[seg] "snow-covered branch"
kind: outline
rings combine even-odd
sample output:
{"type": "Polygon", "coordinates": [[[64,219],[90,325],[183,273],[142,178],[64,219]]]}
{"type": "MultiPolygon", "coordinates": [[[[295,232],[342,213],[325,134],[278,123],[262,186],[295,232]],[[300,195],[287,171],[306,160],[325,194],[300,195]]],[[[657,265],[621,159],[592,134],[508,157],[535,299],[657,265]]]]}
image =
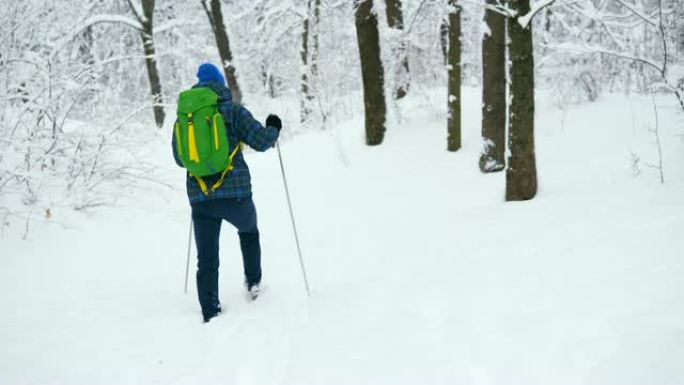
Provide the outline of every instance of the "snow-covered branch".
{"type": "Polygon", "coordinates": [[[140,31],[143,29],[142,24],[136,20],[132,19],[129,17],[123,15],[109,14],[102,14],[100,15],[96,15],[89,17],[72,30],[72,36],[76,35],[91,26],[102,23],[123,24],[140,31]]]}
{"type": "Polygon", "coordinates": [[[142,31],[142,25],[137,21],[126,16],[111,14],[101,14],[89,17],[72,29],[66,36],[59,40],[54,49],[52,50],[51,57],[52,58],[79,35],[88,28],[95,25],[104,23],[117,24],[122,24],[132,28],[138,31],[142,31]]]}
{"type": "Polygon", "coordinates": [[[660,72],[662,71],[662,66],[656,62],[650,59],[633,55],[631,54],[613,51],[600,46],[577,43],[561,43],[552,45],[542,44],[543,47],[549,49],[558,51],[579,53],[588,54],[603,54],[622,59],[639,62],[647,65],[660,72]]]}
{"type": "Polygon", "coordinates": [[[496,5],[486,3],[482,0],[461,0],[461,3],[473,5],[481,7],[484,9],[495,12],[508,17],[515,17],[517,14],[517,12],[509,8],[505,5],[497,1],[496,5]]]}
{"type": "Polygon", "coordinates": [[[166,32],[175,28],[191,26],[202,26],[206,24],[193,21],[189,21],[184,19],[175,19],[153,28],[154,34],[166,32]]]}

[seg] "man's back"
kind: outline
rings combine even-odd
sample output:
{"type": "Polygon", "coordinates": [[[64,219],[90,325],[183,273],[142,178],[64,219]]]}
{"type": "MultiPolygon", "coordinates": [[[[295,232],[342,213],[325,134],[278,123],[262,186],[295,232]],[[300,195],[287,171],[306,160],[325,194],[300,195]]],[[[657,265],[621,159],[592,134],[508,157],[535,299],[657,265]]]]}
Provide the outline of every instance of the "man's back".
{"type": "MultiPolygon", "coordinates": [[[[278,129],[274,127],[264,127],[260,122],[253,118],[252,114],[244,107],[233,103],[232,94],[228,88],[214,80],[199,81],[193,88],[202,87],[208,88],[215,92],[219,98],[218,110],[224,118],[226,132],[230,146],[229,153],[233,152],[242,142],[257,151],[265,151],[273,146],[279,135],[278,129]]],[[[251,176],[247,164],[241,151],[238,151],[233,160],[233,168],[227,176],[221,186],[215,191],[208,195],[203,192],[196,179],[189,176],[186,182],[188,197],[191,204],[205,200],[232,198],[244,198],[252,196],[251,185],[251,176]]],[[[206,184],[211,185],[220,179],[220,173],[203,178],[206,184]]],[[[172,144],[174,157],[178,165],[182,166],[177,153],[175,141],[175,136],[172,135],[172,144]]]]}

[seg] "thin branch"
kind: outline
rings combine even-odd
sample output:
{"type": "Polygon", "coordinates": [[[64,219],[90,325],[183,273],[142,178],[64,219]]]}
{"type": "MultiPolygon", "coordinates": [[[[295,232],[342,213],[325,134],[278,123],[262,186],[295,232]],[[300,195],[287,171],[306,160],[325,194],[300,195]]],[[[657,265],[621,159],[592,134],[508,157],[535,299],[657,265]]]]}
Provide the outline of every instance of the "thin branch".
{"type": "Polygon", "coordinates": [[[137,21],[142,25],[144,24],[146,19],[144,17],[139,11],[139,10],[131,0],[127,0],[128,5],[137,21]]]}
{"type": "Polygon", "coordinates": [[[637,16],[649,24],[655,27],[657,26],[656,22],[655,22],[646,15],[641,12],[634,7],[633,5],[629,4],[623,0],[614,0],[617,2],[622,5],[626,8],[628,9],[637,16]]]}
{"type": "Polygon", "coordinates": [[[410,23],[409,24],[408,28],[406,28],[406,32],[403,34],[407,35],[411,30],[416,20],[427,0],[422,0],[412,19],[410,23]]]}
{"type": "Polygon", "coordinates": [[[202,6],[208,18],[213,30],[215,31],[216,29],[213,13],[212,13],[207,4],[207,0],[200,0],[202,6]]]}
{"type": "Polygon", "coordinates": [[[655,118],[655,128],[650,131],[655,134],[656,143],[655,143],[657,147],[659,160],[658,166],[654,167],[659,170],[661,184],[665,184],[664,178],[663,161],[662,148],[660,140],[659,131],[659,120],[657,107],[654,94],[651,94],[652,99],[655,118]]]}

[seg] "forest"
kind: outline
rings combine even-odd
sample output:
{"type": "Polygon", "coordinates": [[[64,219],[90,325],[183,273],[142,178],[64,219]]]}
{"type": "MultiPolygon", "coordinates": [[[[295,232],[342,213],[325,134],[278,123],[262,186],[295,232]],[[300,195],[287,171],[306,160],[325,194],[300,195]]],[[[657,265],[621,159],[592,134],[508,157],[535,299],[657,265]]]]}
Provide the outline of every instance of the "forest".
{"type": "Polygon", "coordinates": [[[169,128],[177,93],[189,86],[198,62],[220,62],[237,103],[260,104],[265,99],[298,98],[298,117],[293,112],[285,133],[330,129],[363,101],[367,145],[382,144],[389,118],[400,122],[405,114],[399,101],[412,91],[418,97],[439,86],[448,88],[445,149],[457,152],[461,146],[461,86],[482,86],[482,152],[478,165],[483,172],[507,171],[506,200],[525,200],[534,197],[536,190],[534,143],[534,87],[545,89],[561,109],[580,103],[597,101],[604,93],[670,94],[684,110],[684,26],[680,23],[684,9],[677,0],[485,1],[331,1],[207,1],[110,1],[30,0],[4,3],[0,49],[0,82],[6,91],[0,102],[0,135],[7,144],[0,158],[0,188],[4,215],[27,217],[32,207],[62,205],[82,210],[111,202],[111,187],[141,181],[151,170],[129,156],[131,132],[169,128]]]}

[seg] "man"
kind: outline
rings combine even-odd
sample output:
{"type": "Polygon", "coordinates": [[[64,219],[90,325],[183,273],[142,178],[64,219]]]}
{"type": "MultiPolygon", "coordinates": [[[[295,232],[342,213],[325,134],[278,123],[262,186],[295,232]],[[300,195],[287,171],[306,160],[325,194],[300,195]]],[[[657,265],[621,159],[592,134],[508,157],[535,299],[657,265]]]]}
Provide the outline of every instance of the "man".
{"type": "MultiPolygon", "coordinates": [[[[247,109],[239,105],[233,105],[231,92],[225,85],[225,80],[219,69],[212,64],[206,63],[200,66],[197,74],[198,82],[192,89],[203,87],[211,89],[218,97],[218,112],[222,115],[229,145],[229,153],[235,155],[232,159],[232,167],[223,180],[221,173],[198,178],[188,173],[186,182],[187,192],[192,210],[192,217],[198,256],[197,289],[203,316],[205,323],[222,311],[218,294],[219,240],[220,229],[223,219],[237,227],[243,259],[246,289],[253,300],[261,293],[261,252],[256,212],[252,198],[250,172],[240,149],[243,142],[259,152],[273,147],[279,136],[281,122],[277,115],[269,115],[266,121],[266,127],[256,120],[247,109]],[[217,189],[209,192],[205,186],[215,186],[219,180],[223,181],[217,189]]],[[[175,160],[178,165],[183,167],[178,155],[177,136],[172,134],[172,147],[175,160]]]]}

